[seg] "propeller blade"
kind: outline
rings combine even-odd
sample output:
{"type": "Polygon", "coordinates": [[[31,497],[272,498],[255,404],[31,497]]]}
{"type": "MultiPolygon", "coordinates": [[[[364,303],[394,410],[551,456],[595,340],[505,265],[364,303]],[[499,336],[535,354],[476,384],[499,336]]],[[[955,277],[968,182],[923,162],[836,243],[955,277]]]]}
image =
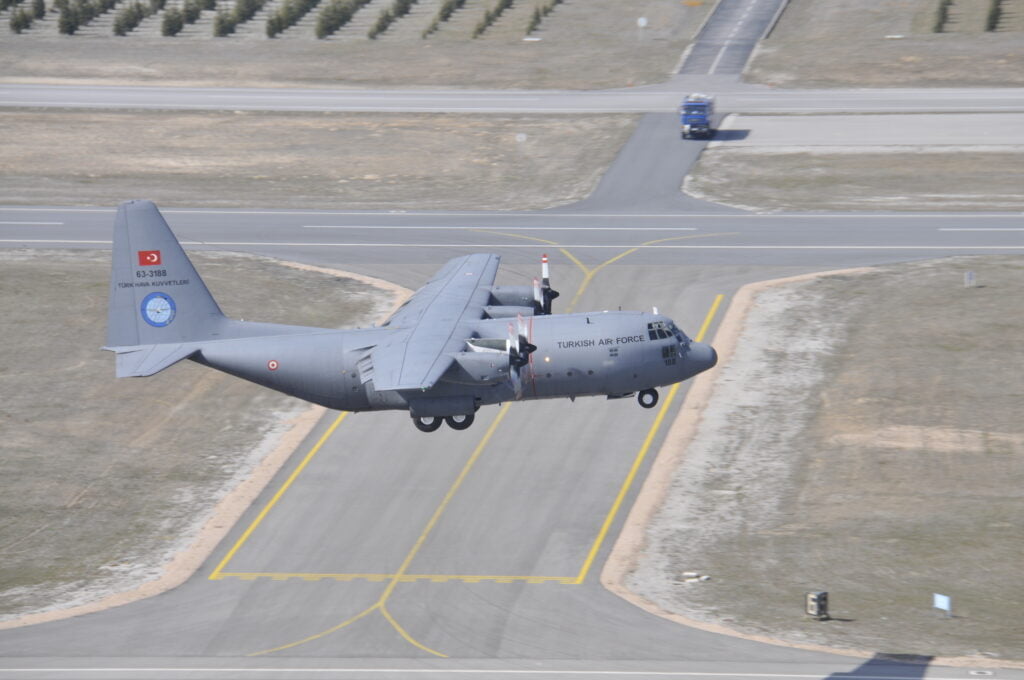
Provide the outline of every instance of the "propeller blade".
{"type": "Polygon", "coordinates": [[[514,391],[515,397],[517,400],[521,399],[523,391],[523,382],[518,369],[510,371],[509,380],[514,391]]]}
{"type": "Polygon", "coordinates": [[[552,314],[552,301],[558,297],[560,293],[552,289],[550,283],[549,263],[547,253],[542,254],[542,274],[541,287],[543,299],[541,306],[543,314],[552,314]]]}

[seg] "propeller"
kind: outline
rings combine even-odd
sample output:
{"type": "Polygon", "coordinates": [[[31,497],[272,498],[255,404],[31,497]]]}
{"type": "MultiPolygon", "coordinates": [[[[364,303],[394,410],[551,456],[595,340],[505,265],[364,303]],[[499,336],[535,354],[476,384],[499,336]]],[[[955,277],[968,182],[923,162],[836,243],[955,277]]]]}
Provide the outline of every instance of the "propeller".
{"type": "Polygon", "coordinates": [[[522,382],[521,369],[529,363],[531,353],[538,348],[527,340],[528,329],[523,317],[519,315],[515,326],[511,323],[507,324],[509,336],[507,342],[510,366],[509,379],[515,393],[516,399],[521,398],[523,386],[522,382]]]}
{"type": "Polygon", "coordinates": [[[509,340],[509,350],[510,362],[513,367],[517,369],[525,365],[529,362],[529,355],[538,348],[528,341],[527,334],[528,332],[526,323],[522,315],[518,315],[516,326],[510,323],[508,324],[509,340]]]}
{"type": "Polygon", "coordinates": [[[534,288],[535,292],[535,299],[540,304],[543,314],[552,314],[552,301],[558,297],[560,293],[552,289],[550,283],[550,276],[549,269],[548,256],[546,253],[542,255],[542,277],[539,289],[540,298],[538,301],[538,287],[535,280],[534,288]]]}

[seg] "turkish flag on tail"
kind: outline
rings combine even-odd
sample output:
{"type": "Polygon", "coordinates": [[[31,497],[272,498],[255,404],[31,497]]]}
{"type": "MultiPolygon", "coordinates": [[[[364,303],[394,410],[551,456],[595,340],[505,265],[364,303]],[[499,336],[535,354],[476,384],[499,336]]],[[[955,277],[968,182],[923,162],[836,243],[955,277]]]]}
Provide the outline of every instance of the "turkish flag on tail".
{"type": "Polygon", "coordinates": [[[148,251],[138,251],[138,262],[140,266],[146,266],[159,265],[162,263],[160,250],[150,250],[148,251]]]}

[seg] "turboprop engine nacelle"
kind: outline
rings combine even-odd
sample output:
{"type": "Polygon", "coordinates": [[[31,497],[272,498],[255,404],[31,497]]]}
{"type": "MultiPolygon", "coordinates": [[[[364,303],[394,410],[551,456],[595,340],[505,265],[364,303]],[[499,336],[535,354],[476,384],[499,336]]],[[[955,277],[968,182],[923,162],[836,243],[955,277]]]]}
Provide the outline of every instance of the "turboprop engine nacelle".
{"type": "Polygon", "coordinates": [[[484,307],[484,311],[488,317],[493,319],[524,317],[535,315],[536,311],[535,307],[516,306],[512,305],[506,306],[492,306],[484,307]]]}
{"type": "Polygon", "coordinates": [[[491,295],[492,301],[497,306],[510,306],[535,308],[535,294],[533,286],[495,286],[491,288],[491,295]]]}
{"type": "Polygon", "coordinates": [[[468,350],[457,353],[454,357],[455,362],[442,379],[447,382],[471,385],[494,385],[509,379],[511,369],[510,344],[507,340],[491,339],[477,339],[467,343],[468,350]]]}

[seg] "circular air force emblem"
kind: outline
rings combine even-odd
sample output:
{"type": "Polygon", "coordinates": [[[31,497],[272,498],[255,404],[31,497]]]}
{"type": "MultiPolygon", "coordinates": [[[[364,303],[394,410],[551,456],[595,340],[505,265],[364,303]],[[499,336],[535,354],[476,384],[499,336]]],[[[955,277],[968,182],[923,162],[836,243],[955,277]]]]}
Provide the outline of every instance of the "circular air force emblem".
{"type": "Polygon", "coordinates": [[[176,306],[172,298],[165,293],[155,292],[146,296],[143,300],[141,306],[141,311],[143,319],[150,325],[156,327],[164,327],[170,324],[174,319],[176,310],[176,306]]]}

